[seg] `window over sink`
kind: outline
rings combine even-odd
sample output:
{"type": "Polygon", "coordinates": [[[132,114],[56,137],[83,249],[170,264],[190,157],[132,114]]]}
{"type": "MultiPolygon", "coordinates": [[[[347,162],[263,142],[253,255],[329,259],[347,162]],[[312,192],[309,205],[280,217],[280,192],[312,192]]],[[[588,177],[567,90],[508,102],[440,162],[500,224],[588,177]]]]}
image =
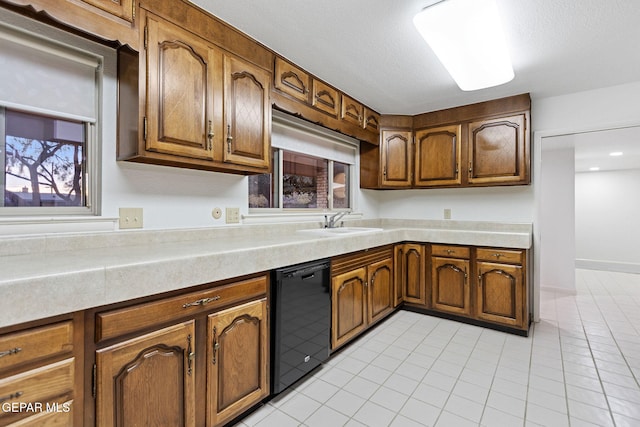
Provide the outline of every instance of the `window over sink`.
{"type": "Polygon", "coordinates": [[[272,133],[272,155],[273,173],[250,176],[248,180],[249,184],[249,209],[254,210],[290,211],[295,210],[326,212],[353,208],[353,176],[356,162],[357,142],[347,137],[307,124],[302,124],[281,114],[275,112],[272,133]]]}

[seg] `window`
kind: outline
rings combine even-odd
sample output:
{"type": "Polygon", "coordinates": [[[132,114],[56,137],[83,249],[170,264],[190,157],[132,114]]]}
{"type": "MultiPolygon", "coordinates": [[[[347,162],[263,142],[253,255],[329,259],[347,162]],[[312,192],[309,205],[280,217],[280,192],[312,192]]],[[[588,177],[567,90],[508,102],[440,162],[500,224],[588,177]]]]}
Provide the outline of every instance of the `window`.
{"type": "MultiPolygon", "coordinates": [[[[55,33],[46,38],[0,22],[0,50],[2,54],[0,70],[0,163],[0,186],[3,196],[0,202],[0,216],[97,214],[97,188],[93,176],[97,175],[99,162],[96,137],[102,72],[102,57],[56,41],[55,33]]],[[[73,36],[60,35],[67,41],[73,36]]]]}
{"type": "Polygon", "coordinates": [[[274,114],[272,135],[273,155],[273,174],[249,176],[249,209],[263,209],[267,208],[283,210],[293,209],[327,211],[353,208],[351,185],[357,147],[349,138],[322,129],[318,129],[308,124],[301,124],[291,119],[274,114]]]}
{"type": "Polygon", "coordinates": [[[0,185],[4,190],[4,196],[0,206],[5,207],[56,207],[85,206],[86,194],[84,172],[86,168],[86,152],[85,123],[58,119],[0,108],[0,129],[4,127],[4,137],[0,142],[0,151],[6,154],[0,159],[4,172],[0,179],[0,185]]]}

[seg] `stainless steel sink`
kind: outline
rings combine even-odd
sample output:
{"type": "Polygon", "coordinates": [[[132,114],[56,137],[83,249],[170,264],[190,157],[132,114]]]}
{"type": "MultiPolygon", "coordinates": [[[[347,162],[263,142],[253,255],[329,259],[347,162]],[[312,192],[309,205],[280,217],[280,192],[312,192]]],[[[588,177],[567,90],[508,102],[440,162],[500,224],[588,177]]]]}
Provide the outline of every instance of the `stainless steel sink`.
{"type": "Polygon", "coordinates": [[[379,232],[383,231],[383,228],[363,227],[337,227],[333,228],[307,229],[296,230],[301,233],[305,233],[328,237],[334,236],[347,235],[363,234],[379,232]]]}

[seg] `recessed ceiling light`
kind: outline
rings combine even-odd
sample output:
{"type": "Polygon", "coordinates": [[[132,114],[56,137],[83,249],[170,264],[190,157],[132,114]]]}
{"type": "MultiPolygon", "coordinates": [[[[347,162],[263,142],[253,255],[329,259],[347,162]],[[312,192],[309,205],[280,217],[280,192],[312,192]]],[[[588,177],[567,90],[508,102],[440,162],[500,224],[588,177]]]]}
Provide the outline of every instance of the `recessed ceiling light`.
{"type": "Polygon", "coordinates": [[[617,152],[612,152],[608,154],[611,156],[622,156],[623,154],[624,153],[619,151],[617,152]]]}
{"type": "Polygon", "coordinates": [[[436,3],[422,10],[413,19],[414,24],[422,36],[432,49],[449,73],[463,91],[470,91],[499,85],[511,81],[514,77],[514,73],[507,49],[507,46],[495,0],[449,0],[436,3]]]}
{"type": "Polygon", "coordinates": [[[592,171],[598,171],[601,169],[598,167],[590,167],[589,170],[592,171]]]}

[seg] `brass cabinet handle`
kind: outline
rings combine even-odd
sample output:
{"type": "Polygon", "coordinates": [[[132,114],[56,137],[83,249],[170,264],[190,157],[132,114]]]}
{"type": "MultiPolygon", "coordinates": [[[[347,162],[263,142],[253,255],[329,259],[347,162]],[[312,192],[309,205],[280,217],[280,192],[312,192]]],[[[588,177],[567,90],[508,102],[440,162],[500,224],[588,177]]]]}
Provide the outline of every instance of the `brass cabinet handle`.
{"type": "Polygon", "coordinates": [[[216,360],[217,352],[220,346],[217,340],[217,330],[215,326],[214,325],[213,332],[212,352],[213,352],[212,358],[212,362],[215,366],[216,360]]]}
{"type": "Polygon", "coordinates": [[[233,138],[230,132],[230,125],[228,125],[227,133],[227,137],[226,142],[227,140],[227,147],[228,153],[231,153],[233,138]]]}
{"type": "Polygon", "coordinates": [[[193,371],[192,367],[193,361],[195,357],[195,353],[192,348],[192,338],[190,333],[187,338],[188,345],[187,350],[187,361],[188,367],[187,371],[188,375],[192,375],[192,371],[193,371]]]}
{"type": "Polygon", "coordinates": [[[4,351],[0,351],[0,358],[2,357],[11,355],[19,353],[21,350],[22,352],[22,348],[18,347],[15,347],[15,348],[8,350],[4,351]]]}
{"type": "Polygon", "coordinates": [[[221,297],[218,295],[213,297],[200,299],[189,303],[183,304],[183,308],[186,308],[196,306],[202,306],[206,305],[211,302],[219,300],[221,297]]]}
{"type": "Polygon", "coordinates": [[[446,250],[447,254],[451,255],[451,254],[455,253],[455,250],[448,249],[446,250]]]}
{"type": "Polygon", "coordinates": [[[213,131],[212,125],[212,121],[210,120],[209,119],[208,126],[208,131],[207,135],[208,141],[208,150],[211,151],[212,149],[212,140],[215,135],[213,131]]]}
{"type": "Polygon", "coordinates": [[[502,256],[504,255],[500,253],[495,253],[491,255],[495,257],[498,259],[502,256]]]}
{"type": "Polygon", "coordinates": [[[14,399],[15,399],[23,395],[24,394],[21,390],[17,392],[6,396],[0,397],[0,403],[14,399]]]}

